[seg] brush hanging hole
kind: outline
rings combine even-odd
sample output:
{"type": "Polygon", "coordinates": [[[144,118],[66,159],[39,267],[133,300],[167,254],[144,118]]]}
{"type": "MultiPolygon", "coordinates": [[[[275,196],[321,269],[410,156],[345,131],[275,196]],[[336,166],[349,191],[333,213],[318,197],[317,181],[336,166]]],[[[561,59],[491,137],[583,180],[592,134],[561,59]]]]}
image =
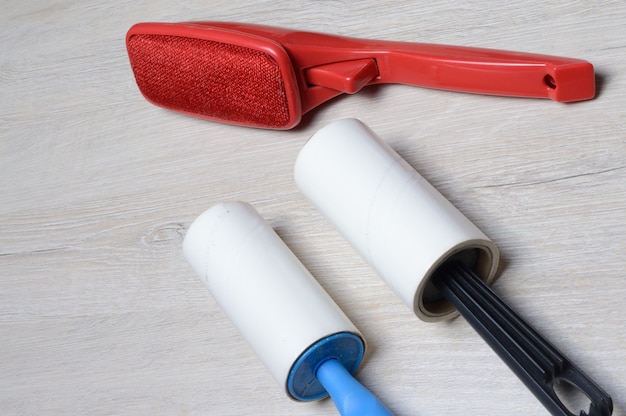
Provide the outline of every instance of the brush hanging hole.
{"type": "Polygon", "coordinates": [[[555,80],[554,77],[549,74],[547,74],[544,78],[544,82],[546,86],[550,89],[554,89],[553,90],[557,88],[557,85],[555,80]]]}
{"type": "Polygon", "coordinates": [[[585,393],[576,386],[566,380],[556,379],[552,386],[556,395],[564,406],[574,415],[578,415],[583,414],[588,415],[590,411],[591,400],[585,393]]]}

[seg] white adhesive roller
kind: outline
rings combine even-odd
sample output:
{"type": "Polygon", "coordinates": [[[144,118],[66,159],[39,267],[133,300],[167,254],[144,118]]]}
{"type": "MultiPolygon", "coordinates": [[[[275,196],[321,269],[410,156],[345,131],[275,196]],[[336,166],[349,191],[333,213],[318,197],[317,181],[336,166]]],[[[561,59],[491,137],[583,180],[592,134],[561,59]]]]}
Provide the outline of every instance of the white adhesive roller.
{"type": "Polygon", "coordinates": [[[295,168],[295,178],[299,188],[334,225],[400,298],[423,320],[432,321],[448,318],[460,313],[549,411],[556,416],[610,416],[613,409],[611,397],[562,353],[555,348],[499,298],[488,285],[493,280],[499,257],[496,246],[389,146],[357,119],[345,119],[330,124],[313,135],[298,155],[295,168]],[[590,400],[588,408],[573,412],[554,389],[558,383],[566,383],[590,400]]]}
{"type": "Polygon", "coordinates": [[[387,408],[351,377],[361,363],[366,345],[359,331],[273,230],[250,204],[240,202],[217,204],[199,216],[189,228],[183,243],[183,250],[186,258],[218,303],[291,399],[306,401],[319,399],[331,394],[343,415],[391,415],[387,408]],[[355,406],[354,401],[361,403],[366,408],[355,406]]]}
{"type": "Polygon", "coordinates": [[[493,280],[499,259],[498,248],[485,235],[408,164],[386,143],[361,122],[355,119],[343,119],[331,123],[312,136],[298,155],[294,170],[296,184],[303,193],[329,220],[388,285],[422,320],[433,321],[450,318],[457,315],[457,310],[436,291],[429,280],[443,263],[452,258],[461,260],[474,270],[480,278],[489,283],[493,280]]]}

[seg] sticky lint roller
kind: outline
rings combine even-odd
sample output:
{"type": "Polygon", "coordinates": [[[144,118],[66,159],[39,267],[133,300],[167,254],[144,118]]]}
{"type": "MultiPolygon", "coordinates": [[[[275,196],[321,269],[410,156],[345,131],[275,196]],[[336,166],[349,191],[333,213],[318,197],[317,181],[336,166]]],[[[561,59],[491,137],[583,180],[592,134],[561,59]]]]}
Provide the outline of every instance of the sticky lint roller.
{"type": "Polygon", "coordinates": [[[330,394],[341,414],[347,416],[367,415],[376,416],[391,416],[391,411],[351,376],[360,365],[365,351],[365,343],[360,332],[266,222],[251,205],[239,202],[217,204],[202,214],[189,226],[183,244],[184,255],[215,299],[290,398],[299,401],[311,401],[326,397],[330,394]]]}
{"type": "Polygon", "coordinates": [[[312,136],[299,153],[295,166],[295,180],[302,193],[319,209],[398,296],[424,321],[437,321],[450,318],[460,313],[464,317],[551,413],[556,416],[609,416],[612,412],[612,400],[600,387],[505,304],[489,287],[494,278],[499,258],[498,248],[483,233],[421,176],[388,145],[359,120],[346,119],[331,123],[312,136]],[[590,401],[589,409],[574,413],[561,400],[555,389],[556,383],[564,383],[585,395],[590,401]]]}
{"type": "Polygon", "coordinates": [[[300,123],[302,115],[332,98],[345,93],[352,95],[368,85],[394,83],[470,93],[533,98],[548,98],[562,103],[592,99],[595,93],[595,76],[592,64],[579,59],[479,48],[360,39],[265,26],[230,22],[187,22],[183,23],[138,23],[130,28],[125,39],[131,66],[139,89],[148,101],[164,108],[215,121],[258,128],[289,129],[300,123]]]}

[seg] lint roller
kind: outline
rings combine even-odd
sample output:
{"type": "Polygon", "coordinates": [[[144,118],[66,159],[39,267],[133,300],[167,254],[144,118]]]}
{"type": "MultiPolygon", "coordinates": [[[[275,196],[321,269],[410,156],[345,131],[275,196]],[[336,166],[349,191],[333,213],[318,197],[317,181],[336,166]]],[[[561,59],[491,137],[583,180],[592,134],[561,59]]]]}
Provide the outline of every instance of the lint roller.
{"type": "Polygon", "coordinates": [[[612,400],[603,390],[505,304],[488,286],[493,281],[499,259],[498,248],[485,235],[420,175],[387,144],[360,121],[353,119],[345,119],[331,123],[312,136],[298,155],[295,167],[295,179],[299,188],[353,246],[395,293],[424,321],[438,321],[450,318],[459,313],[464,317],[553,415],[575,416],[555,393],[554,384],[563,382],[584,393],[591,401],[589,411],[581,410],[579,416],[609,416],[612,412],[612,400]]]}
{"type": "Polygon", "coordinates": [[[133,25],[127,33],[126,44],[130,62],[139,90],[150,103],[172,110],[215,121],[260,128],[287,129],[297,126],[303,114],[343,93],[354,94],[369,85],[395,83],[462,92],[532,98],[547,98],[561,102],[588,100],[595,96],[595,77],[592,63],[579,59],[481,48],[361,39],[282,28],[231,22],[194,22],[172,23],[147,22],[133,25]]]}
{"type": "Polygon", "coordinates": [[[183,243],[183,254],[215,299],[290,398],[299,401],[310,401],[324,398],[330,394],[341,414],[348,416],[366,415],[377,416],[390,416],[391,412],[374,396],[352,377],[363,359],[365,343],[359,331],[272,229],[251,205],[241,202],[230,202],[216,205],[201,214],[189,227],[183,243]]]}

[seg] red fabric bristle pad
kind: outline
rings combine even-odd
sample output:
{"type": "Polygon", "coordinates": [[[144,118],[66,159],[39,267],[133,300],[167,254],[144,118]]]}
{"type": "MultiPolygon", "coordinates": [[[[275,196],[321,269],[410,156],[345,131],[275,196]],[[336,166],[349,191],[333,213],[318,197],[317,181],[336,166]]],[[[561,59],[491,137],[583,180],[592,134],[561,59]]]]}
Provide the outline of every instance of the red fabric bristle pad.
{"type": "Polygon", "coordinates": [[[224,121],[264,127],[278,128],[287,124],[290,116],[286,92],[279,65],[271,56],[264,52],[240,46],[200,39],[160,35],[134,35],[129,39],[128,48],[131,65],[139,88],[147,99],[157,105],[174,110],[224,121]]]}

